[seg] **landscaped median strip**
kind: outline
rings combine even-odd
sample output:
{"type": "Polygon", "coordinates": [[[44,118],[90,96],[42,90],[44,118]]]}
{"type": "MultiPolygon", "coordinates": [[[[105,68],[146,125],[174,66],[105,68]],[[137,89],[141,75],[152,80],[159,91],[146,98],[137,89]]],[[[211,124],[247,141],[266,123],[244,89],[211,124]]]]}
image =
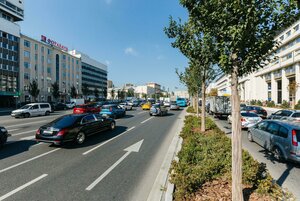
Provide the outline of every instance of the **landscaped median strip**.
{"type": "Polygon", "coordinates": [[[132,130],[136,127],[134,126],[132,127],[131,128],[116,136],[106,141],[91,149],[83,153],[82,155],[85,155],[97,149],[111,141],[119,137],[132,130]]]}
{"type": "Polygon", "coordinates": [[[9,197],[18,192],[31,185],[37,182],[47,176],[48,176],[48,174],[44,174],[40,176],[21,186],[0,197],[0,201],[1,201],[9,197]]]}
{"type": "Polygon", "coordinates": [[[57,148],[55,149],[50,151],[39,155],[34,157],[21,162],[16,164],[0,170],[0,173],[2,173],[6,171],[14,168],[29,162],[42,157],[49,154],[59,150],[62,148],[57,148]]]}

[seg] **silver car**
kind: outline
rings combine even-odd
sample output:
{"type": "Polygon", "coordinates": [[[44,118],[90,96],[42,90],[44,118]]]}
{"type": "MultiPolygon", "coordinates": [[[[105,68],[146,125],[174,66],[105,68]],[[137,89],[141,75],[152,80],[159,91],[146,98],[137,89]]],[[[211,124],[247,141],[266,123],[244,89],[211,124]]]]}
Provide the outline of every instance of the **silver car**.
{"type": "MultiPolygon", "coordinates": [[[[254,125],[258,122],[262,120],[262,118],[255,113],[249,112],[241,112],[241,122],[242,128],[249,128],[254,125]]],[[[233,116],[229,115],[227,121],[228,119],[228,123],[231,124],[232,122],[232,117],[233,116]]]]}
{"type": "Polygon", "coordinates": [[[295,122],[284,121],[274,120],[265,120],[258,123],[252,127],[248,131],[248,137],[249,141],[253,142],[253,141],[263,147],[267,150],[272,152],[275,158],[280,161],[291,160],[300,163],[300,124],[295,122]]]}
{"type": "Polygon", "coordinates": [[[170,105],[170,110],[179,110],[180,108],[180,106],[176,104],[176,101],[172,101],[170,105]]]}

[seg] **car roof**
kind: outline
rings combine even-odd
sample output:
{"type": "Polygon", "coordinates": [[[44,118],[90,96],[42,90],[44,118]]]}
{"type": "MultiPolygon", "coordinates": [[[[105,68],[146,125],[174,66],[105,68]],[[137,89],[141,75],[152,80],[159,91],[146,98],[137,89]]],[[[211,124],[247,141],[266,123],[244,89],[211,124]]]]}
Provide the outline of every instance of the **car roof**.
{"type": "Polygon", "coordinates": [[[288,126],[295,127],[299,129],[300,129],[300,122],[298,122],[287,120],[265,120],[263,121],[271,122],[275,122],[279,124],[279,125],[283,125],[288,126]]]}

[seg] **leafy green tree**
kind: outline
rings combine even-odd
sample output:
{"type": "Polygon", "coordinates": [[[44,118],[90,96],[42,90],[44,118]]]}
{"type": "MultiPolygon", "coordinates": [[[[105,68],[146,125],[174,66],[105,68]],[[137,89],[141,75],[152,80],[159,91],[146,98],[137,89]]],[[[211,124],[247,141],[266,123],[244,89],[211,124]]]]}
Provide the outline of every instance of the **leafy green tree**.
{"type": "Polygon", "coordinates": [[[107,88],[104,88],[103,91],[103,95],[106,100],[107,98],[107,88]]]}
{"type": "Polygon", "coordinates": [[[71,87],[71,93],[70,94],[71,98],[76,98],[77,96],[77,91],[74,85],[71,87]]]}
{"type": "Polygon", "coordinates": [[[130,88],[129,90],[128,88],[127,96],[130,97],[134,97],[134,89],[130,88]]]}
{"type": "Polygon", "coordinates": [[[97,98],[99,98],[99,91],[96,87],[93,92],[94,92],[94,96],[97,98]]]}
{"type": "Polygon", "coordinates": [[[115,90],[113,88],[111,91],[111,96],[112,100],[114,100],[115,94],[115,90]]]}
{"type": "Polygon", "coordinates": [[[117,91],[118,101],[121,97],[121,91],[120,89],[117,91]]]}
{"type": "Polygon", "coordinates": [[[36,80],[32,80],[32,81],[29,86],[29,94],[34,98],[34,102],[38,101],[36,100],[38,96],[40,91],[38,85],[37,81],[36,80]]]}
{"type": "Polygon", "coordinates": [[[120,92],[120,99],[123,100],[125,99],[126,93],[124,89],[123,88],[120,92]]]}
{"type": "Polygon", "coordinates": [[[146,93],[142,93],[142,98],[146,100],[147,98],[147,94],[146,93]]]}
{"type": "Polygon", "coordinates": [[[87,99],[85,98],[89,95],[90,91],[87,84],[83,83],[82,86],[82,93],[85,99],[87,99]]]}
{"type": "Polygon", "coordinates": [[[242,186],[242,158],[241,135],[240,112],[240,101],[238,93],[238,77],[252,72],[265,65],[264,61],[271,59],[269,55],[277,44],[274,38],[280,31],[292,24],[295,20],[299,18],[299,13],[297,9],[296,1],[290,0],[269,0],[263,1],[255,0],[251,1],[231,0],[226,1],[220,0],[201,1],[199,0],[180,0],[180,2],[188,11],[190,20],[200,31],[213,37],[218,48],[218,62],[223,72],[231,76],[232,106],[232,201],[243,201],[242,186]]]}
{"type": "Polygon", "coordinates": [[[59,86],[58,82],[53,82],[55,83],[51,84],[52,88],[52,94],[55,100],[58,101],[56,100],[60,97],[59,86]]]}

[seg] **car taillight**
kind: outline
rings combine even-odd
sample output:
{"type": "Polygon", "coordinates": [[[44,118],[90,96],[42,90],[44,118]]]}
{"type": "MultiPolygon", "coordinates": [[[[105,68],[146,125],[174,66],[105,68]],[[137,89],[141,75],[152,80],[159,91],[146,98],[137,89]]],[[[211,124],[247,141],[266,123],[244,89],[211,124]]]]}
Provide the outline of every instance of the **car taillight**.
{"type": "Polygon", "coordinates": [[[67,129],[64,129],[60,130],[57,134],[57,136],[61,136],[65,135],[68,130],[67,129]]]}
{"type": "Polygon", "coordinates": [[[40,129],[39,128],[36,132],[36,135],[40,135],[40,129]]]}
{"type": "Polygon", "coordinates": [[[247,120],[245,118],[241,118],[241,121],[244,122],[247,120]]]}
{"type": "Polygon", "coordinates": [[[292,130],[292,145],[294,146],[298,146],[298,143],[296,134],[296,130],[292,130]]]}

